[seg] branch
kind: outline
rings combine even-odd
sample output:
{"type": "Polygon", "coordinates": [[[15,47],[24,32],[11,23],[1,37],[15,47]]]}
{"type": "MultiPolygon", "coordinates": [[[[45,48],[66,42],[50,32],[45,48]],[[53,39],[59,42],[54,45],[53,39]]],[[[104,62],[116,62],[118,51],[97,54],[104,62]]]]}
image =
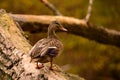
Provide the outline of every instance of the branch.
{"type": "Polygon", "coordinates": [[[49,2],[47,1],[49,0],[39,0],[47,7],[56,15],[61,16],[62,15],[54,6],[54,5],[49,2]]]}
{"type": "Polygon", "coordinates": [[[86,22],[88,22],[90,18],[92,10],[93,0],[89,0],[89,4],[86,16],[85,18],[86,22]]]}
{"type": "Polygon", "coordinates": [[[11,17],[9,17],[7,13],[5,11],[1,10],[0,11],[0,79],[2,76],[3,80],[9,80],[9,79],[16,80],[49,80],[76,80],[85,80],[81,78],[80,77],[69,74],[60,69],[57,65],[54,64],[53,66],[54,70],[52,71],[48,69],[49,65],[49,63],[44,64],[45,67],[41,69],[37,69],[34,67],[36,67],[35,63],[30,63],[30,55],[29,57],[28,53],[31,48],[31,46],[21,32],[14,22],[11,17]],[[8,75],[8,78],[7,76],[5,75],[8,75]],[[4,75],[4,79],[3,77],[4,75]],[[5,78],[7,77],[7,79],[5,78]]]}
{"type": "Polygon", "coordinates": [[[39,32],[43,30],[45,30],[44,28],[46,27],[46,31],[47,29],[46,25],[47,27],[49,23],[54,20],[58,20],[60,22],[68,29],[69,33],[77,35],[82,36],[91,40],[93,40],[100,43],[112,45],[119,47],[120,47],[120,32],[113,30],[105,28],[100,26],[96,26],[88,23],[84,20],[77,19],[72,17],[58,16],[49,16],[41,15],[43,16],[28,15],[24,15],[14,14],[12,15],[13,14],[9,15],[14,18],[14,20],[18,21],[22,21],[25,22],[25,23],[22,28],[25,30],[28,30],[32,32],[32,31],[35,32],[39,32]],[[39,27],[34,27],[34,26],[30,24],[32,23],[38,26],[39,27]],[[27,26],[28,25],[30,26],[27,26]]]}

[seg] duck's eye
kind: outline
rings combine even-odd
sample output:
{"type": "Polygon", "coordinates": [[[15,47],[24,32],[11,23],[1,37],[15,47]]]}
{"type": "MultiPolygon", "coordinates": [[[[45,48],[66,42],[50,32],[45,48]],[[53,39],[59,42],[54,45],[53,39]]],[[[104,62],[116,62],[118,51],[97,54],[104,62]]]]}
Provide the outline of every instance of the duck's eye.
{"type": "Polygon", "coordinates": [[[55,24],[58,28],[60,25],[59,23],[55,23],[55,24]]]}
{"type": "Polygon", "coordinates": [[[60,24],[56,24],[56,26],[59,30],[60,27],[60,24]]]}
{"type": "Polygon", "coordinates": [[[59,25],[59,23],[57,22],[54,24],[59,25]]]}
{"type": "Polygon", "coordinates": [[[56,21],[54,21],[53,23],[58,29],[60,27],[60,23],[56,21]]]}
{"type": "Polygon", "coordinates": [[[57,21],[53,21],[54,24],[59,24],[59,22],[57,21]]]}

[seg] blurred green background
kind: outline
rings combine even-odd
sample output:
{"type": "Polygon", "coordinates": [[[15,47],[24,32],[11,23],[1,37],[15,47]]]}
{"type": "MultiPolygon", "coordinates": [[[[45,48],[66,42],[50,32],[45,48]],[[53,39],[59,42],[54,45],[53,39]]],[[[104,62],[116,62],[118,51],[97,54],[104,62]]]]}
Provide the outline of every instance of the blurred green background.
{"type": "MultiPolygon", "coordinates": [[[[75,74],[76,74],[83,77],[87,80],[120,80],[120,49],[116,47],[108,45],[104,45],[88,39],[78,36],[70,34],[62,33],[58,33],[58,35],[61,39],[64,44],[65,48],[62,54],[56,58],[55,63],[59,65],[65,70],[68,72],[75,74]]],[[[90,22],[91,22],[99,26],[103,26],[108,28],[113,29],[120,31],[120,8],[119,10],[120,4],[120,0],[94,0],[91,18],[90,17],[90,22]]],[[[53,13],[38,0],[0,0],[0,8],[2,8],[6,10],[7,12],[21,14],[25,14],[44,15],[53,15],[53,13]]],[[[71,16],[77,18],[83,19],[84,18],[86,14],[89,1],[90,0],[48,0],[55,5],[58,10],[64,15],[67,16],[71,16]]],[[[25,33],[29,36],[29,39],[31,42],[33,44],[40,39],[47,36],[47,34],[45,33],[36,33],[32,34],[28,32],[25,33]]]]}

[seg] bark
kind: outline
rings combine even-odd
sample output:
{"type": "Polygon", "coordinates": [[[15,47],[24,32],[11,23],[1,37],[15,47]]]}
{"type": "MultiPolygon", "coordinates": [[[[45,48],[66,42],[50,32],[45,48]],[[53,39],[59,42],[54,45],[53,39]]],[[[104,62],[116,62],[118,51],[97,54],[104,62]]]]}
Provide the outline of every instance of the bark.
{"type": "Polygon", "coordinates": [[[65,28],[66,27],[68,29],[68,33],[69,33],[81,36],[91,40],[93,40],[100,43],[105,44],[113,45],[117,47],[120,47],[120,32],[115,30],[108,29],[103,27],[94,25],[89,23],[84,20],[78,19],[72,17],[60,16],[50,16],[44,15],[40,16],[34,15],[26,15],[14,14],[10,14],[10,15],[13,19],[17,21],[21,21],[25,23],[25,24],[22,25],[22,28],[25,30],[32,32],[39,32],[47,30],[47,27],[50,22],[54,20],[57,20],[63,24],[65,28]]]}
{"type": "Polygon", "coordinates": [[[45,67],[41,69],[37,69],[34,67],[36,67],[35,63],[30,63],[30,58],[28,54],[30,49],[31,49],[31,45],[29,44],[27,39],[26,39],[22,33],[23,33],[19,26],[15,26],[18,25],[12,19],[4,10],[0,10],[0,80],[84,80],[83,78],[77,77],[79,76],[69,74],[65,72],[58,66],[54,64],[53,66],[54,70],[52,71],[48,69],[49,65],[49,63],[44,64],[45,66],[45,67]]]}

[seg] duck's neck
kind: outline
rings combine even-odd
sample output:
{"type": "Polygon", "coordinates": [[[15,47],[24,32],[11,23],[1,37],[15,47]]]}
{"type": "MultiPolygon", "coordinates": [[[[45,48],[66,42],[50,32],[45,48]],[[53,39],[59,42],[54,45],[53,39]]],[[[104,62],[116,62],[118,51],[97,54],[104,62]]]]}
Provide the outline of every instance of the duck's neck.
{"type": "Polygon", "coordinates": [[[55,31],[56,30],[50,29],[48,29],[48,38],[57,38],[55,31]]]}

